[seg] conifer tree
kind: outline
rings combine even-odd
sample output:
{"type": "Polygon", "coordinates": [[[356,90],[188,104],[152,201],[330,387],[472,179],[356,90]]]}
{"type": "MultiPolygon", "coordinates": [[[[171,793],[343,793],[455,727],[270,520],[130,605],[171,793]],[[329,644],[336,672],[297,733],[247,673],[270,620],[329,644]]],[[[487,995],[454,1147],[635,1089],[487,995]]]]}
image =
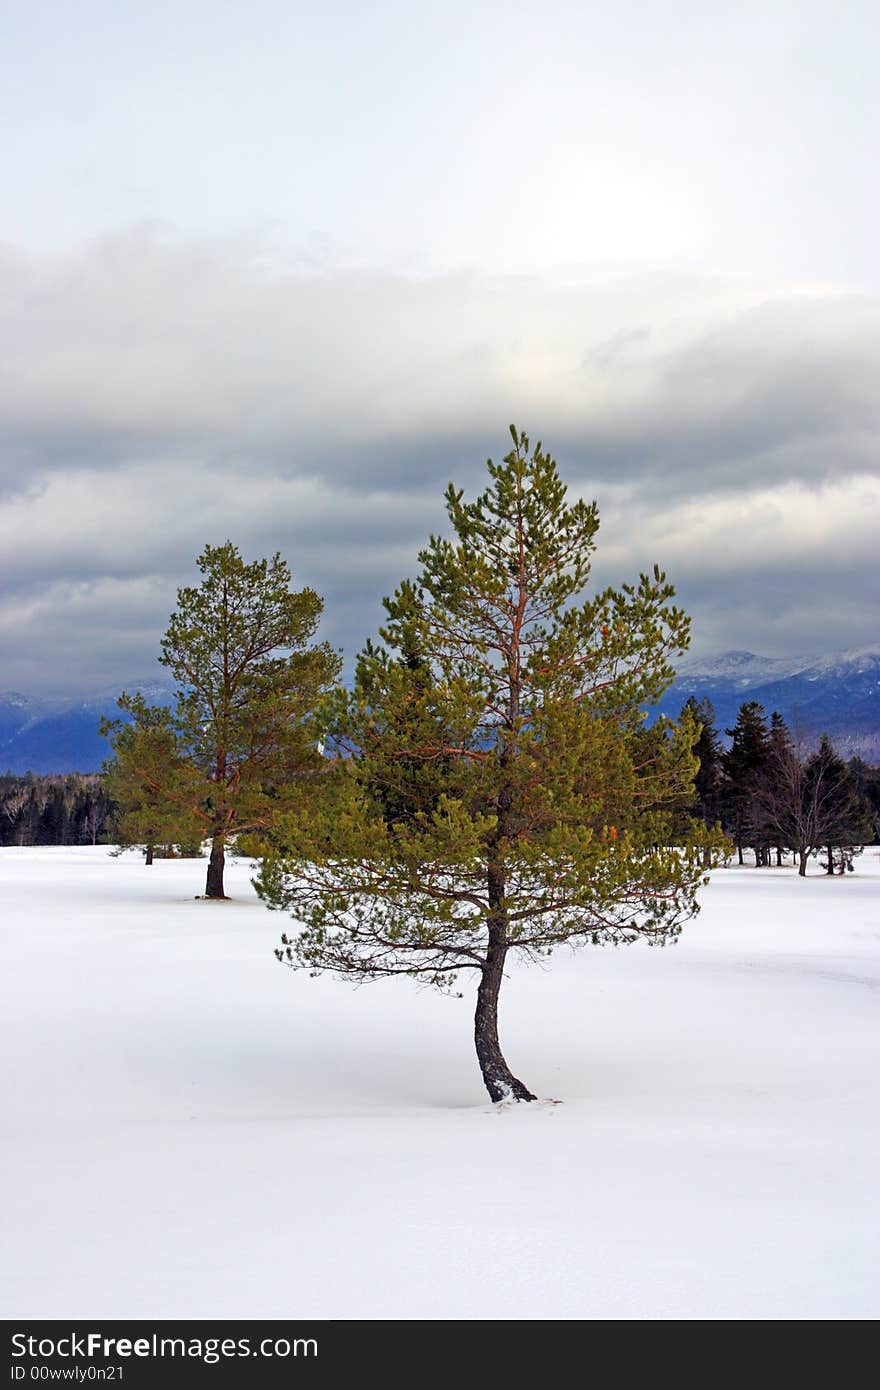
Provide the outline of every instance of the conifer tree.
{"type": "Polygon", "coordinates": [[[356,979],[404,974],[449,989],[461,973],[476,977],[475,1046],[484,1082],[492,1101],[535,1099],[506,1063],[498,1037],[498,1004],[503,975],[511,955],[534,961],[560,944],[673,940],[696,907],[704,846],[720,839],[692,822],[689,838],[673,845],[673,811],[693,792],[695,724],[689,715],[645,729],[642,705],[656,700],[673,678],[672,656],[687,647],[688,625],[662,572],[585,597],[598,521],[596,503],[568,502],[554,459],[511,427],[513,447],[501,464],[489,462],[490,486],[473,502],[450,484],[445,501],[454,539],[433,536],[419,557],[422,572],[384,601],[388,621],[360,656],[354,690],[338,693],[327,727],[337,753],[309,814],[284,818],[277,833],[285,845],[263,862],[257,888],[272,907],[291,911],[303,928],[276,952],[284,964],[356,979]]]}
{"type": "Polygon", "coordinates": [[[218,547],[207,546],[198,561],[202,584],[178,590],[178,603],[161,644],[160,660],[172,673],[178,686],[175,707],[149,716],[140,697],[121,697],[120,706],[134,718],[135,734],[118,725],[111,732],[119,775],[148,785],[153,799],[148,813],[161,812],[170,826],[191,826],[194,817],[211,846],[205,894],[208,899],[224,899],[225,847],[237,833],[267,831],[280,811],[302,794],[303,784],[319,773],[321,762],[314,712],[338,676],[339,658],[325,643],[311,643],[324,605],[314,589],[292,590],[290,569],[280,555],[248,564],[230,541],[218,547]]]}
{"type": "Polygon", "coordinates": [[[861,757],[853,757],[848,762],[847,766],[861,804],[865,809],[868,831],[867,840],[876,844],[880,831],[880,767],[868,765],[861,757]]]}
{"type": "Polygon", "coordinates": [[[682,712],[699,724],[700,732],[693,751],[700,764],[694,779],[695,798],[692,810],[709,829],[721,823],[723,811],[723,772],[721,739],[715,723],[715,710],[708,697],[698,701],[692,695],[685,703],[682,712]]]}
{"type": "Polygon", "coordinates": [[[725,730],[732,739],[732,745],[723,756],[725,783],[723,794],[725,810],[725,826],[730,832],[738,851],[739,863],[743,864],[743,848],[749,844],[755,851],[756,866],[762,862],[764,842],[756,799],[759,785],[767,770],[769,754],[769,737],[764,709],[757,701],[746,701],[740,707],[734,728],[725,730]]]}
{"type": "Polygon", "coordinates": [[[771,715],[768,739],[768,751],[771,758],[777,758],[784,757],[794,746],[790,731],[782,714],[778,711],[774,710],[771,715]]]}
{"type": "MultiPolygon", "coordinates": [[[[771,798],[775,793],[775,783],[781,776],[784,782],[786,767],[796,755],[792,738],[783,716],[779,711],[772,711],[768,741],[768,752],[766,776],[770,784],[771,798]]],[[[774,832],[778,829],[769,819],[767,828],[771,841],[775,843],[777,868],[782,865],[783,851],[787,847],[780,836],[774,832]]]]}
{"type": "Polygon", "coordinates": [[[106,793],[114,804],[113,829],[115,842],[122,848],[142,847],[146,865],[152,865],[157,848],[199,846],[205,835],[205,823],[194,808],[200,791],[179,745],[170,709],[148,705],[141,695],[122,694],[117,704],[129,715],[129,721],[102,719],[100,733],[111,740],[114,755],[104,763],[102,780],[106,793]]]}

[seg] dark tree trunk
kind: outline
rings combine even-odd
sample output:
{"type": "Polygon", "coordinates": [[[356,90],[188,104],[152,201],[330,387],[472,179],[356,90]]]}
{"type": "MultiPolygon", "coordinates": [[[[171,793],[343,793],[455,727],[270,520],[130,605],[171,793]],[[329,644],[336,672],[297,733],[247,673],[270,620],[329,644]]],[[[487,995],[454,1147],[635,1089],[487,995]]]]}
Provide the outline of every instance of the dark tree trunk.
{"type": "Polygon", "coordinates": [[[799,863],[798,872],[799,876],[806,877],[806,867],[808,855],[808,851],[804,849],[799,851],[799,863]]]}
{"type": "Polygon", "coordinates": [[[225,843],[223,833],[216,833],[212,840],[212,845],[208,868],[205,895],[206,899],[225,899],[223,876],[225,860],[225,843]]]}
{"type": "Polygon", "coordinates": [[[743,866],[744,864],[743,848],[741,843],[737,843],[738,857],[739,866],[743,866]]]}
{"type": "Polygon", "coordinates": [[[826,871],[829,876],[834,876],[834,869],[833,848],[829,845],[827,849],[828,862],[826,871]]]}
{"type": "MultiPolygon", "coordinates": [[[[489,854],[487,873],[488,907],[488,944],[477,993],[474,1029],[475,1045],[483,1080],[493,1104],[507,1100],[532,1101],[537,1098],[510,1070],[501,1051],[498,1034],[498,1002],[509,941],[507,910],[505,905],[506,883],[503,847],[510,833],[513,792],[511,784],[502,783],[497,796],[497,839],[489,854]]],[[[514,741],[519,725],[520,676],[519,671],[519,627],[517,623],[512,647],[508,655],[509,669],[508,729],[513,739],[501,752],[500,763],[506,772],[509,759],[514,756],[514,741]]],[[[520,624],[524,610],[524,574],[522,560],[520,570],[520,624]]]]}
{"type": "Polygon", "coordinates": [[[780,868],[783,864],[783,857],[782,850],[781,846],[776,846],[776,866],[780,868]]]}
{"type": "Polygon", "coordinates": [[[493,1102],[506,1100],[531,1101],[536,1098],[519,1079],[512,1074],[501,1051],[498,1036],[498,1001],[507,947],[500,943],[493,944],[491,939],[478,990],[475,1017],[475,1045],[484,1083],[493,1102]]]}
{"type": "Polygon", "coordinates": [[[145,865],[149,866],[153,864],[154,860],[154,845],[147,845],[145,851],[145,865]]]}
{"type": "MultiPolygon", "coordinates": [[[[474,1034],[476,1050],[484,1083],[493,1102],[506,1100],[531,1101],[537,1099],[519,1079],[512,1074],[501,1051],[498,1034],[498,1002],[507,952],[507,923],[503,908],[499,907],[490,918],[488,948],[477,993],[474,1034]]],[[[505,886],[503,873],[496,868],[489,867],[489,894],[490,908],[503,899],[505,886]]]]}

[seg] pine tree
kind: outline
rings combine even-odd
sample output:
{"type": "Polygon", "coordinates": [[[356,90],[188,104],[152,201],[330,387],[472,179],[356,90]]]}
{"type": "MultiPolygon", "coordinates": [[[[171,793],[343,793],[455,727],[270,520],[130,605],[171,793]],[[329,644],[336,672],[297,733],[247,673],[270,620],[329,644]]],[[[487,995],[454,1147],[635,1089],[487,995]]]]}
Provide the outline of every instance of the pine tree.
{"type": "MultiPolygon", "coordinates": [[[[796,756],[791,734],[780,711],[772,711],[770,724],[766,776],[770,783],[771,795],[774,794],[774,784],[778,778],[785,779],[786,769],[792,758],[796,756]]],[[[766,827],[771,839],[775,843],[777,868],[782,865],[784,849],[787,847],[780,836],[773,833],[776,828],[771,820],[765,816],[766,827]]]]}
{"type": "Polygon", "coordinates": [[[172,846],[191,847],[199,845],[205,834],[205,820],[196,806],[202,789],[179,744],[170,708],[148,705],[141,695],[122,695],[118,702],[130,720],[103,720],[99,731],[112,742],[113,756],[105,762],[102,772],[103,785],[115,808],[112,823],[114,837],[120,848],[142,847],[146,865],[152,865],[157,850],[168,851],[172,846]]]}
{"type": "MultiPolygon", "coordinates": [[[[177,834],[196,820],[211,843],[205,897],[224,899],[225,846],[239,833],[268,831],[279,812],[301,795],[303,784],[320,773],[321,763],[314,713],[338,675],[339,658],[326,643],[311,644],[324,605],[314,589],[292,590],[289,566],[279,555],[247,565],[230,541],[218,547],[207,546],[198,561],[202,584],[178,590],[178,604],[162,641],[160,661],[170,670],[178,685],[175,709],[159,711],[152,726],[143,701],[124,696],[119,704],[134,718],[135,734],[115,731],[114,753],[126,778],[143,774],[155,801],[147,813],[160,812],[177,834]]],[[[122,796],[124,814],[132,810],[122,796]]]]}
{"type": "Polygon", "coordinates": [[[693,751],[700,764],[694,779],[695,798],[691,811],[710,829],[721,824],[723,811],[723,756],[720,736],[715,723],[715,710],[708,697],[698,701],[692,695],[685,703],[682,713],[700,725],[700,732],[693,751]]]}
{"type": "Polygon", "coordinates": [[[755,700],[741,704],[734,728],[726,730],[733,743],[722,759],[725,778],[723,797],[725,812],[725,827],[731,835],[737,848],[739,863],[743,864],[743,849],[747,846],[754,848],[756,866],[762,862],[765,850],[765,837],[760,812],[756,800],[759,784],[766,773],[769,754],[769,736],[763,707],[755,700]]]}
{"type": "Polygon", "coordinates": [[[869,833],[866,838],[866,842],[876,843],[880,830],[880,767],[867,765],[859,756],[850,759],[847,765],[861,804],[865,807],[868,820],[869,833]]]}
{"type": "Polygon", "coordinates": [[[290,815],[278,828],[286,847],[265,858],[257,888],[272,907],[290,910],[304,927],[276,953],[285,964],[357,979],[405,974],[449,989],[463,971],[477,976],[474,1040],[484,1082],[493,1101],[535,1098],[508,1066],[498,1041],[498,1001],[509,956],[535,960],[562,943],[668,942],[695,911],[704,847],[719,840],[698,826],[683,843],[672,844],[673,810],[693,792],[695,724],[687,715],[676,725],[663,719],[646,731],[642,705],[656,700],[673,678],[672,656],[688,644],[688,619],[672,604],[673,590],[661,572],[584,599],[598,521],[596,503],[568,502],[554,460],[512,427],[513,448],[500,465],[489,462],[490,487],[474,502],[450,484],[445,500],[454,540],[433,536],[420,555],[421,574],[384,601],[388,620],[360,658],[354,691],[339,692],[328,728],[337,754],[308,815],[290,815]]]}

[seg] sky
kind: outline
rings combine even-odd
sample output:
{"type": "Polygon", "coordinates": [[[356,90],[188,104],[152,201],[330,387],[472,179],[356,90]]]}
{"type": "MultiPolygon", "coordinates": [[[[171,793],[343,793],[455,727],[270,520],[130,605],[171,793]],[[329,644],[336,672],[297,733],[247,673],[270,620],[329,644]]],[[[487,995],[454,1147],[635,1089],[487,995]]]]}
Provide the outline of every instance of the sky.
{"type": "Polygon", "coordinates": [[[445,523],[442,493],[450,479],[470,492],[483,486],[486,458],[504,454],[512,420],[553,453],[572,492],[600,503],[596,582],[620,582],[659,562],[692,616],[695,654],[742,647],[769,655],[818,653],[877,641],[880,494],[880,192],[874,147],[880,122],[880,11],[873,1],[565,3],[238,2],[0,0],[0,156],[5,194],[0,222],[0,689],[49,694],[88,692],[150,675],[178,585],[192,582],[198,551],[231,538],[250,559],[282,550],[295,578],[325,595],[324,636],[351,658],[381,620],[381,596],[417,569],[418,548],[445,523]]]}

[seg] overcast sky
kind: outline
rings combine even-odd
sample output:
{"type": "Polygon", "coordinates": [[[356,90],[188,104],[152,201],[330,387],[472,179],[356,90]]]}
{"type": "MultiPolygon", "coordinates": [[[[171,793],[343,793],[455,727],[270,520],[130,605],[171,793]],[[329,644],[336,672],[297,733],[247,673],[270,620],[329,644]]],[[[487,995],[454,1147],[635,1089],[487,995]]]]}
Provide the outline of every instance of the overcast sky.
{"type": "Polygon", "coordinates": [[[873,1],[565,3],[297,3],[293,0],[6,1],[0,46],[0,158],[4,186],[0,281],[0,690],[82,692],[149,674],[176,594],[204,543],[233,539],[251,559],[278,549],[327,600],[324,634],[351,657],[380,620],[380,596],[408,574],[429,531],[442,528],[445,482],[481,487],[486,456],[505,453],[510,420],[545,442],[572,488],[601,505],[597,579],[624,579],[659,561],[694,619],[694,651],[745,647],[772,655],[828,651],[880,638],[876,550],[880,504],[880,188],[875,161],[880,115],[880,9],[873,1]]]}

